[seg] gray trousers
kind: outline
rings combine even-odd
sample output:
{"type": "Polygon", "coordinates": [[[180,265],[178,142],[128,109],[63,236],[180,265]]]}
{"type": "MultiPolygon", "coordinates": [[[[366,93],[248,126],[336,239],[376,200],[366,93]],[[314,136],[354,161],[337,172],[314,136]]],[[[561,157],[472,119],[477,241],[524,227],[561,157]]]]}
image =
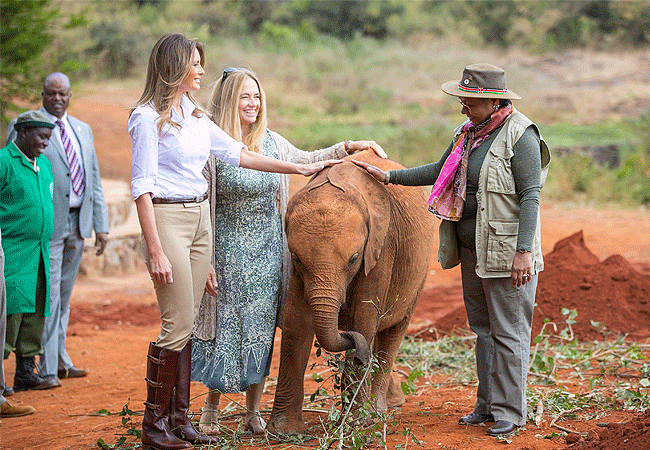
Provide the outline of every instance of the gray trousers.
{"type": "Polygon", "coordinates": [[[50,253],[50,315],[45,318],[42,340],[43,353],[39,360],[39,372],[43,375],[57,375],[58,368],[65,369],[73,368],[73,363],[66,350],[65,344],[70,312],[69,301],[78,272],[83,252],[84,240],[79,233],[79,210],[71,210],[68,216],[68,223],[64,234],[61,239],[50,241],[49,249],[50,253]]]}
{"type": "Polygon", "coordinates": [[[538,276],[534,274],[528,283],[520,287],[512,286],[512,278],[479,278],[475,271],[476,261],[475,251],[461,246],[460,252],[463,294],[470,328],[478,335],[475,348],[478,383],[475,411],[482,414],[493,414],[495,420],[506,420],[520,426],[525,425],[527,415],[526,392],[533,310],[538,276]]]}

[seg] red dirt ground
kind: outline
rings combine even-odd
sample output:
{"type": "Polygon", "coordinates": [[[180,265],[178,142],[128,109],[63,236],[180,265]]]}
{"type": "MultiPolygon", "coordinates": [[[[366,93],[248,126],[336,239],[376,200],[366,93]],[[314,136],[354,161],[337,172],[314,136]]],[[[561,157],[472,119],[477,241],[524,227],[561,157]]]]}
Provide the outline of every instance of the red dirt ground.
{"type": "MultiPolygon", "coordinates": [[[[128,402],[133,411],[142,411],[145,394],[145,356],[148,345],[158,334],[158,313],[152,286],[142,265],[139,270],[120,276],[105,277],[91,271],[78,280],[72,298],[72,311],[68,335],[68,350],[77,366],[90,369],[88,378],[62,380],[63,388],[18,393],[9,400],[37,407],[35,415],[3,420],[0,426],[0,447],[7,450],[28,449],[95,449],[98,438],[113,445],[124,430],[119,416],[101,416],[95,413],[101,409],[117,412],[128,402]]],[[[563,204],[550,204],[542,200],[543,248],[546,258],[546,269],[540,276],[534,329],[539,330],[543,317],[562,322],[560,307],[575,308],[579,314],[573,331],[582,339],[604,338],[588,321],[605,322],[608,331],[629,333],[635,341],[648,343],[650,335],[649,299],[650,295],[650,222],[647,211],[622,211],[563,204]]],[[[411,395],[396,414],[398,426],[388,428],[395,433],[408,426],[426,449],[500,449],[505,445],[485,435],[485,428],[459,426],[456,419],[472,410],[476,386],[447,385],[441,377],[432,381],[441,384],[437,389],[423,383],[415,396],[411,395]]],[[[410,328],[410,333],[431,337],[465,325],[459,270],[441,271],[434,254],[425,288],[410,328]]],[[[96,118],[98,104],[92,98],[76,97],[70,113],[92,123],[103,173],[124,179],[128,177],[130,148],[124,125],[127,113],[120,106],[102,105],[101,121],[96,118]]],[[[612,411],[597,420],[613,424],[609,429],[596,426],[596,420],[565,420],[561,425],[579,432],[588,432],[590,440],[578,443],[575,448],[582,450],[601,448],[636,449],[649,448],[650,417],[625,411],[612,411]],[[615,424],[629,421],[629,427],[615,424]]],[[[570,448],[565,437],[543,438],[559,430],[549,427],[552,418],[546,416],[540,427],[530,423],[512,439],[512,449],[542,450],[570,448]]],[[[274,362],[262,406],[270,410],[278,367],[279,339],[277,335],[274,362]]],[[[409,437],[396,433],[388,436],[388,448],[418,448],[409,437]]],[[[195,382],[191,393],[197,397],[191,409],[198,412],[207,389],[195,382]]],[[[589,392],[587,380],[565,384],[566,389],[575,392],[589,392]]],[[[16,361],[12,355],[5,363],[6,380],[12,384],[16,361]]],[[[253,442],[245,438],[240,448],[270,448],[275,443],[253,442]]],[[[318,424],[318,413],[308,413],[307,418],[311,425],[318,424]]],[[[313,392],[315,385],[310,377],[306,382],[306,392],[313,392]]],[[[239,417],[224,421],[234,429],[239,417]]],[[[234,394],[233,401],[242,402],[243,396],[234,394]]],[[[141,415],[133,418],[139,428],[141,415]]],[[[296,448],[286,444],[274,448],[296,448]]]]}

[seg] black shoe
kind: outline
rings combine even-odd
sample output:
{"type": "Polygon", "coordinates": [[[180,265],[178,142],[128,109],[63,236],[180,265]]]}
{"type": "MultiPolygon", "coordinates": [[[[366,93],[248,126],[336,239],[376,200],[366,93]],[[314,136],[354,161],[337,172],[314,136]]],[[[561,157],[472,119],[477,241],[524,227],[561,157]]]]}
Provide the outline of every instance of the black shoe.
{"type": "Polygon", "coordinates": [[[88,370],[84,369],[80,369],[73,366],[73,367],[69,368],[59,369],[58,372],[58,377],[62,379],[67,378],[75,378],[84,377],[88,374],[88,370]]]}
{"type": "Polygon", "coordinates": [[[35,357],[23,357],[16,354],[16,370],[14,378],[14,391],[17,392],[28,390],[42,390],[56,387],[61,385],[57,378],[53,376],[44,378],[33,370],[36,368],[35,357]]]}
{"type": "Polygon", "coordinates": [[[4,385],[2,395],[5,397],[9,397],[15,394],[14,390],[10,386],[4,385]]]}
{"type": "Polygon", "coordinates": [[[53,375],[46,375],[41,377],[47,381],[51,380],[52,383],[56,385],[53,387],[58,387],[62,386],[60,379],[57,376],[53,375]]]}
{"type": "Polygon", "coordinates": [[[487,434],[491,436],[496,436],[509,434],[513,432],[519,428],[518,426],[511,422],[504,420],[498,420],[494,425],[487,429],[487,434]]]}
{"type": "Polygon", "coordinates": [[[484,414],[473,412],[468,415],[464,416],[459,419],[458,423],[462,425],[479,425],[488,422],[494,422],[493,414],[484,414]]]}

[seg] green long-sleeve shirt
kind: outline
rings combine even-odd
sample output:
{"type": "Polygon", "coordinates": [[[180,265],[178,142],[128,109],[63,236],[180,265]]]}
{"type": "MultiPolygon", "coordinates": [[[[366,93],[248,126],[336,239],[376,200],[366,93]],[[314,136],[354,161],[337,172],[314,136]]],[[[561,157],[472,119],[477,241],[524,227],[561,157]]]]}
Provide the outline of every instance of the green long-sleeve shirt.
{"type": "MultiPolygon", "coordinates": [[[[520,206],[519,226],[517,250],[526,251],[531,251],[536,225],[539,205],[541,162],[540,149],[540,138],[533,127],[528,127],[524,133],[514,146],[514,155],[511,160],[516,192],[519,198],[520,206]]],[[[467,184],[465,205],[461,219],[455,223],[458,237],[461,245],[470,248],[475,248],[477,203],[476,196],[480,171],[488,150],[501,128],[497,128],[490,135],[469,157],[467,172],[467,184]]],[[[452,141],[438,162],[427,164],[413,168],[390,171],[389,179],[390,183],[411,186],[433,185],[438,177],[442,166],[453,149],[452,141]]]]}

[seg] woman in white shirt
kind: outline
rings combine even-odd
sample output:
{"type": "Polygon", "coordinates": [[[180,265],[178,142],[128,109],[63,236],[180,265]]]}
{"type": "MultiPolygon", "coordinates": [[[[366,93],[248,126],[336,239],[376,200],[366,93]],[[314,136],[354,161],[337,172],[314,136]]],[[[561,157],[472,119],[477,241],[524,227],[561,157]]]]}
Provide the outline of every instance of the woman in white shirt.
{"type": "Polygon", "coordinates": [[[208,277],[212,244],[209,206],[207,199],[207,183],[201,172],[210,154],[232,165],[270,172],[310,175],[338,161],[330,160],[305,165],[286,162],[249,151],[245,145],[231,138],[207,116],[190,94],[200,89],[204,58],[202,44],[178,34],[167,34],[158,40],[151,52],[144,91],[128,121],[128,129],[132,139],[132,191],[143,235],[145,259],[154,285],[161,314],[161,330],[156,342],[150,344],[147,361],[147,396],[142,435],[143,449],[175,450],[192,448],[191,442],[203,446],[211,440],[194,428],[188,418],[191,359],[191,336],[193,324],[208,277]]]}

